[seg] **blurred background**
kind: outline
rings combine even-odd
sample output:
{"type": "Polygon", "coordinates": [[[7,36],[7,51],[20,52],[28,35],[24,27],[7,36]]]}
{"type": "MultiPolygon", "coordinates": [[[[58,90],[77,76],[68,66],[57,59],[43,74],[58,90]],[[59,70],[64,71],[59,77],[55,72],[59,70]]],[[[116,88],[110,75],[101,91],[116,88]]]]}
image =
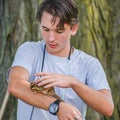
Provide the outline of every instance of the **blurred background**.
{"type": "MultiPolygon", "coordinates": [[[[120,0],[76,0],[79,10],[79,28],[78,32],[76,36],[72,38],[71,43],[73,45],[77,48],[82,50],[98,58],[102,64],[105,70],[112,92],[115,108],[113,115],[110,117],[106,117],[101,115],[90,108],[88,110],[86,120],[120,120],[120,0]]],[[[35,17],[38,5],[40,4],[42,0],[0,0],[0,120],[16,120],[16,112],[17,100],[7,92],[7,87],[6,74],[14,58],[15,52],[19,45],[26,41],[36,41],[41,40],[41,36],[39,31],[38,24],[35,17]]]]}

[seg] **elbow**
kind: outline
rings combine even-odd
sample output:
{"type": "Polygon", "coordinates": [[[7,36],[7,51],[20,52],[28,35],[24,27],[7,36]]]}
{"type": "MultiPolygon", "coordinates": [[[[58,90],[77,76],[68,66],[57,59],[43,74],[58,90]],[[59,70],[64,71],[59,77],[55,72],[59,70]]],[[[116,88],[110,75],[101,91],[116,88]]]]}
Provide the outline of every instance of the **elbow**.
{"type": "Polygon", "coordinates": [[[7,89],[7,90],[11,95],[13,93],[14,89],[12,87],[8,86],[7,89]]]}
{"type": "Polygon", "coordinates": [[[112,116],[112,115],[114,111],[114,104],[109,104],[109,105],[103,108],[104,113],[102,114],[109,117],[112,116]]]}
{"type": "Polygon", "coordinates": [[[13,86],[8,84],[7,90],[11,95],[15,96],[15,87],[13,86]]]}
{"type": "Polygon", "coordinates": [[[114,105],[110,107],[107,113],[107,115],[108,117],[112,116],[112,115],[114,111],[114,105]]]}

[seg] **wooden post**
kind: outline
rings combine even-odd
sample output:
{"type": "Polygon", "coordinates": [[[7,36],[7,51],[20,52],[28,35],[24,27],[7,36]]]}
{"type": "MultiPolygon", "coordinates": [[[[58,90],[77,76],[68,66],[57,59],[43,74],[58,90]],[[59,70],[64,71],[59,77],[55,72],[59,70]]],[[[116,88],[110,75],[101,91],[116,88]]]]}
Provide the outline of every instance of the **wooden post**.
{"type": "Polygon", "coordinates": [[[2,104],[2,105],[0,109],[0,120],[2,120],[2,117],[5,110],[6,106],[7,103],[9,98],[9,94],[7,90],[2,104]]]}

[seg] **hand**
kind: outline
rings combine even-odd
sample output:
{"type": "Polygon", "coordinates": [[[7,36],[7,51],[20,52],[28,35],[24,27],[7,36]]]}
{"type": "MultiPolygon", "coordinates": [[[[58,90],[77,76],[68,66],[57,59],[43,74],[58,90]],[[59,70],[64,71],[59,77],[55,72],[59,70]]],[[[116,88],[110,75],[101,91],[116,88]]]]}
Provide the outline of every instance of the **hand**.
{"type": "Polygon", "coordinates": [[[59,119],[60,120],[82,120],[81,114],[79,110],[75,107],[67,103],[61,102],[59,105],[59,110],[57,114],[59,119]]]}
{"type": "Polygon", "coordinates": [[[38,80],[37,78],[36,84],[37,82],[38,86],[43,86],[43,84],[45,88],[57,86],[58,87],[67,88],[72,86],[73,82],[75,82],[75,78],[71,76],[66,75],[58,74],[47,72],[41,72],[34,74],[37,76],[41,76],[38,80]]]}

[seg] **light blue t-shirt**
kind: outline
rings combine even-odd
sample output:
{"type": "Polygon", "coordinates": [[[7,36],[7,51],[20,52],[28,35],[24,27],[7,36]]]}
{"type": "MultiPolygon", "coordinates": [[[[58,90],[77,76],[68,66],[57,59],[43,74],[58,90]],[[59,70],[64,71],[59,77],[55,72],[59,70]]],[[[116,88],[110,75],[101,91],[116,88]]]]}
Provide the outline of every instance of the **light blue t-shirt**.
{"type": "MultiPolygon", "coordinates": [[[[89,55],[82,51],[78,50],[74,48],[74,52],[70,55],[70,60],[66,57],[62,57],[54,56],[45,51],[45,57],[44,62],[43,71],[56,73],[68,75],[72,75],[83,83],[96,90],[104,89],[108,89],[110,90],[108,83],[106,79],[106,76],[102,67],[99,61],[95,58],[89,55]]],[[[43,54],[45,43],[44,41],[40,41],[36,42],[27,42],[21,45],[18,49],[15,56],[12,66],[21,66],[28,70],[30,74],[30,78],[29,81],[32,81],[36,79],[34,75],[36,72],[40,72],[41,70],[43,54]]],[[[58,95],[66,102],[71,104],[75,106],[79,109],[81,113],[83,118],[82,120],[85,120],[86,110],[87,112],[87,106],[77,94],[70,88],[61,88],[55,87],[55,91],[57,95],[58,95]]],[[[29,105],[20,100],[18,100],[17,120],[29,120],[31,115],[32,110],[32,106],[29,105]]],[[[38,108],[35,107],[33,112],[32,119],[33,120],[58,120],[57,116],[51,115],[48,111],[38,108]]]]}

